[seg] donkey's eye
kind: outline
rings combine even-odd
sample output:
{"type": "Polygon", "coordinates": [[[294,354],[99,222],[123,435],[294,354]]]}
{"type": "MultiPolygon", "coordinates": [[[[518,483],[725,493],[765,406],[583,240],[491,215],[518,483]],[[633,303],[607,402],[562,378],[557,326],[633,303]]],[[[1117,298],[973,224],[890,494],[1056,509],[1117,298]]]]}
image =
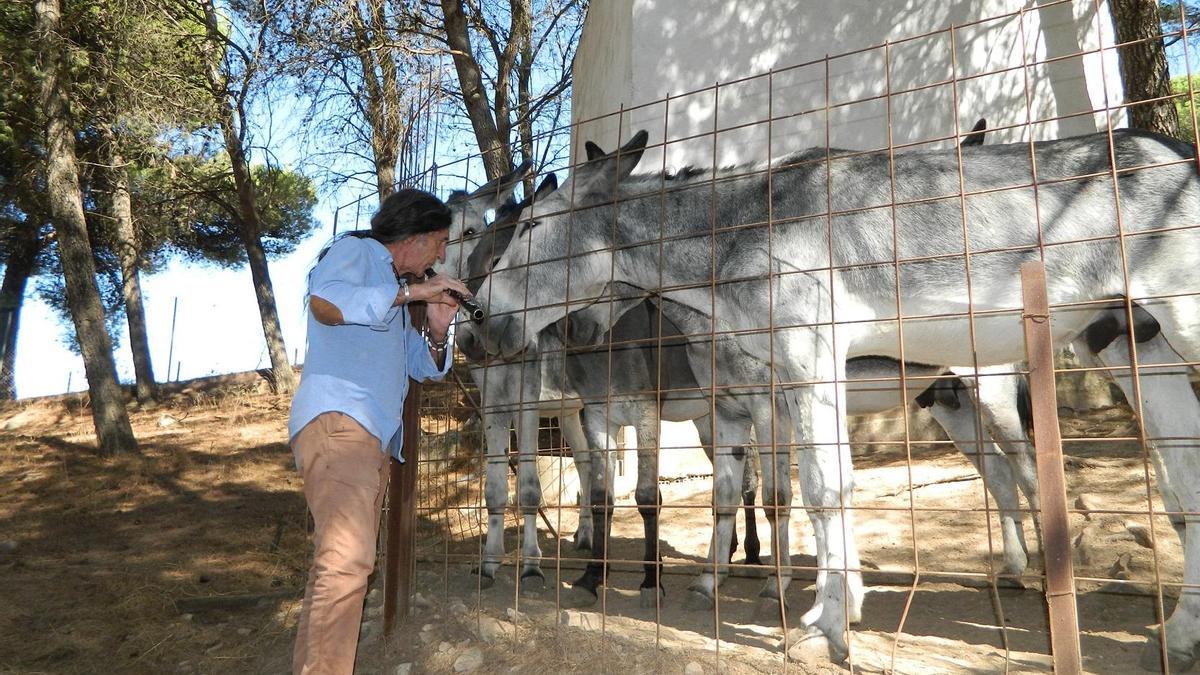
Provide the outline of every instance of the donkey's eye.
{"type": "Polygon", "coordinates": [[[523,229],[521,231],[519,236],[523,236],[530,232],[533,228],[540,224],[540,222],[535,220],[527,222],[523,229]]]}
{"type": "Polygon", "coordinates": [[[473,228],[468,228],[463,232],[464,239],[475,235],[477,231],[473,228]]]}

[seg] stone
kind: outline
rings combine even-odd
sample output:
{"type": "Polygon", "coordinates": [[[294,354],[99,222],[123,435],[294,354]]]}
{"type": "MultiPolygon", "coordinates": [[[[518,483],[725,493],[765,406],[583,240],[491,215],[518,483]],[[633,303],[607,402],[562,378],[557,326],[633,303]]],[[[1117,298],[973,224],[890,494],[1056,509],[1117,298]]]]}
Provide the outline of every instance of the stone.
{"type": "Polygon", "coordinates": [[[187,613],[185,614],[184,614],[180,617],[182,621],[187,622],[191,622],[194,618],[193,614],[187,613]]]}
{"type": "Polygon", "coordinates": [[[422,632],[419,634],[419,638],[423,644],[429,644],[436,638],[432,632],[422,632]]]}
{"type": "Polygon", "coordinates": [[[178,419],[168,414],[162,414],[157,422],[157,426],[161,428],[166,428],[174,425],[178,423],[178,419]]]}
{"type": "Polygon", "coordinates": [[[374,604],[382,602],[383,598],[383,594],[381,590],[377,588],[373,588],[375,589],[370,590],[367,596],[366,600],[368,604],[374,604]]]}
{"type": "Polygon", "coordinates": [[[423,596],[420,592],[416,592],[413,597],[413,603],[415,606],[427,609],[432,607],[433,603],[428,599],[423,596]]]}
{"type": "Polygon", "coordinates": [[[526,620],[527,618],[525,614],[514,608],[506,608],[506,615],[509,621],[513,623],[518,623],[526,620]]]}
{"type": "Polygon", "coordinates": [[[1149,528],[1144,524],[1134,521],[1127,521],[1124,524],[1125,529],[1132,535],[1136,543],[1140,546],[1150,549],[1154,548],[1153,541],[1149,528]]]}
{"type": "Polygon", "coordinates": [[[514,635],[515,630],[513,625],[494,618],[485,616],[480,619],[478,626],[478,633],[480,638],[485,642],[491,643],[508,639],[514,635]]]}
{"type": "Polygon", "coordinates": [[[1099,509],[1099,502],[1091,495],[1085,493],[1078,495],[1073,505],[1076,510],[1080,511],[1086,520],[1092,520],[1093,516],[1093,512],[1099,509]]]}
{"type": "Polygon", "coordinates": [[[251,628],[245,627],[237,629],[238,635],[243,636],[248,636],[253,632],[251,628]]]}
{"type": "Polygon", "coordinates": [[[391,675],[410,675],[413,665],[410,661],[407,663],[402,663],[396,666],[391,675]]]}
{"type": "Polygon", "coordinates": [[[1076,538],[1073,543],[1078,562],[1082,565],[1090,565],[1097,560],[1097,556],[1100,551],[1103,540],[1102,531],[1098,525],[1092,524],[1084,528],[1076,538]]]}
{"type": "Polygon", "coordinates": [[[1132,561],[1132,555],[1127,552],[1121,554],[1108,571],[1108,576],[1113,579],[1126,580],[1131,578],[1130,566],[1132,561]]]}
{"type": "Polygon", "coordinates": [[[591,630],[600,630],[600,617],[593,613],[568,609],[560,611],[559,624],[561,625],[591,630]]]}
{"type": "Polygon", "coordinates": [[[18,543],[13,540],[5,540],[0,542],[0,553],[11,553],[15,552],[18,548],[18,543]]]}
{"type": "Polygon", "coordinates": [[[459,601],[455,601],[450,608],[451,613],[455,615],[464,615],[467,611],[467,606],[463,602],[459,601]]]}
{"type": "Polygon", "coordinates": [[[449,652],[452,648],[452,644],[446,641],[439,642],[438,651],[440,653],[444,653],[449,652]]]}
{"type": "Polygon", "coordinates": [[[481,650],[477,648],[471,648],[464,652],[455,659],[453,666],[455,672],[472,672],[480,668],[483,664],[483,655],[481,650]]]}
{"type": "Polygon", "coordinates": [[[704,675],[705,671],[702,665],[693,661],[687,664],[684,670],[684,675],[704,675]]]}

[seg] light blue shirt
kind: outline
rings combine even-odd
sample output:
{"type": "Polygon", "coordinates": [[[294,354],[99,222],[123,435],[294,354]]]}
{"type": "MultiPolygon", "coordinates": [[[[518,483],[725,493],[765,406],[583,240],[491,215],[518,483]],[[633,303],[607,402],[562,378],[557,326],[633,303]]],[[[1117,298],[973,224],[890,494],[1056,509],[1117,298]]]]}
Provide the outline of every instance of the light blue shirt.
{"type": "Polygon", "coordinates": [[[344,324],[332,327],[318,322],[309,309],[307,323],[308,343],[301,381],[293,399],[289,421],[289,441],[313,419],[324,412],[340,412],[350,416],[381,441],[381,449],[402,461],[402,411],[410,377],[420,382],[441,378],[450,368],[453,353],[446,353],[443,368],[435,364],[425,339],[411,324],[408,308],[393,306],[399,289],[388,250],[379,241],[348,236],[336,241],[309,274],[308,292],[332,303],[341,311],[344,324]]]}

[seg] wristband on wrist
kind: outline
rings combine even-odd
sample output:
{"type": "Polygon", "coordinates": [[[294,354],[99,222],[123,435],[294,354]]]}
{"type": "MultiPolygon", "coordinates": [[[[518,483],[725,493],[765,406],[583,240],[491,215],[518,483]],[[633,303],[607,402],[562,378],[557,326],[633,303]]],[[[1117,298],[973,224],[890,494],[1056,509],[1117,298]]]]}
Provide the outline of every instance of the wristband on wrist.
{"type": "Polygon", "coordinates": [[[400,291],[402,292],[403,296],[403,300],[402,304],[407,304],[411,302],[411,293],[409,285],[404,280],[399,280],[400,291]]]}

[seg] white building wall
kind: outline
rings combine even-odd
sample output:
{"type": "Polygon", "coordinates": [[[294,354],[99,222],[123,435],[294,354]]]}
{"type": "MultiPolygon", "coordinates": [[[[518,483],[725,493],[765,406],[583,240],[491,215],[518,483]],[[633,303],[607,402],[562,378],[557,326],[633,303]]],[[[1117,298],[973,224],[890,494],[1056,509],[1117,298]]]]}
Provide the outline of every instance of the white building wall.
{"type": "MultiPolygon", "coordinates": [[[[956,133],[966,133],[981,116],[989,121],[988,144],[1084,134],[1105,128],[1104,108],[1122,101],[1116,53],[1096,51],[1114,43],[1107,3],[1085,0],[1064,4],[1010,0],[841,0],[837,2],[807,2],[799,0],[592,0],[574,64],[573,161],[578,162],[587,139],[610,151],[641,128],[650,131],[650,145],[667,144],[647,151],[638,170],[764,162],[814,145],[858,149],[886,148],[891,134],[894,145],[929,141],[950,145],[956,133]]],[[[692,425],[664,423],[661,446],[675,448],[659,467],[663,477],[705,472],[709,463],[695,447],[698,442],[692,425]]],[[[619,496],[633,489],[636,460],[630,451],[616,485],[619,496]]],[[[1113,113],[1114,127],[1123,125],[1124,113],[1113,113]]]]}
{"type": "MultiPolygon", "coordinates": [[[[1114,43],[1107,3],[1084,0],[1061,4],[992,0],[921,2],[914,0],[803,2],[799,0],[593,0],[575,61],[572,114],[577,126],[573,146],[578,158],[584,140],[594,140],[608,150],[640,128],[649,130],[651,146],[667,139],[666,167],[756,162],[826,143],[826,104],[830,146],[857,149],[887,147],[889,119],[894,144],[902,144],[949,137],[968,130],[980,116],[993,128],[1081,113],[1074,117],[989,134],[988,143],[1061,137],[1104,129],[1104,116],[1091,113],[1122,100],[1115,51],[1078,55],[1114,43]],[[1021,66],[1064,56],[1055,63],[1021,66]],[[943,29],[974,23],[951,32],[943,29]]],[[[643,169],[663,163],[662,153],[651,150],[642,161],[643,169]]]]}

